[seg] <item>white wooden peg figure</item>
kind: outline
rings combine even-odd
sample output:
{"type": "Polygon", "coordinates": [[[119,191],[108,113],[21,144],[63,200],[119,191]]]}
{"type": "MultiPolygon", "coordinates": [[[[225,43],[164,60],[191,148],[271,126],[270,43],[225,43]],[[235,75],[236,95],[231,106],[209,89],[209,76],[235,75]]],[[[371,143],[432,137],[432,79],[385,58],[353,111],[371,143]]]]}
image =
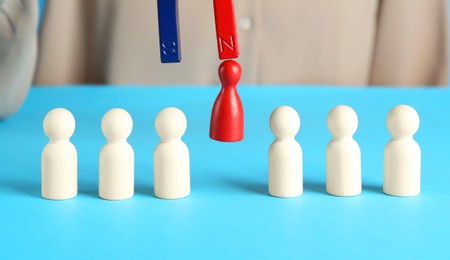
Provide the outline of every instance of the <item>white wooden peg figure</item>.
{"type": "Polygon", "coordinates": [[[50,138],[49,143],[44,147],[41,158],[42,196],[47,199],[58,200],[70,199],[76,196],[78,187],[77,180],[77,151],[74,145],[70,142],[70,138],[73,134],[75,129],[75,120],[71,112],[63,108],[57,108],[48,112],[44,119],[43,126],[45,134],[50,138]]]}
{"type": "Polygon", "coordinates": [[[358,117],[354,110],[348,106],[340,105],[333,108],[329,113],[327,119],[327,125],[333,137],[326,147],[326,189],[329,194],[336,196],[352,196],[359,195],[362,190],[361,163],[361,154],[359,144],[352,138],[358,127],[358,117]]]}
{"type": "Polygon", "coordinates": [[[421,150],[418,144],[413,138],[419,127],[420,123],[419,115],[412,107],[405,105],[398,105],[389,112],[387,118],[387,127],[393,138],[386,145],[384,153],[384,181],[383,190],[386,194],[394,196],[415,196],[420,193],[421,173],[421,150]]]}
{"type": "Polygon", "coordinates": [[[187,127],[187,120],[183,112],[177,108],[171,107],[162,110],[157,116],[155,123],[156,132],[161,138],[160,142],[154,150],[154,191],[156,196],[163,199],[176,199],[185,197],[190,194],[190,164],[189,151],[187,146],[181,139],[185,132],[187,127]]]}
{"type": "Polygon", "coordinates": [[[270,126],[272,131],[276,138],[269,148],[269,194],[276,197],[295,197],[300,196],[303,192],[303,173],[302,150],[300,144],[295,140],[295,136],[298,132],[300,128],[300,118],[297,112],[292,107],[286,106],[282,106],[275,109],[270,116],[270,126]]]}
{"type": "Polygon", "coordinates": [[[101,125],[102,131],[108,142],[101,148],[99,159],[99,196],[104,199],[109,200],[122,200],[130,198],[134,195],[134,153],[133,149],[127,140],[132,131],[133,123],[131,115],[123,109],[115,108],[108,111],[103,117],[101,125]]]}

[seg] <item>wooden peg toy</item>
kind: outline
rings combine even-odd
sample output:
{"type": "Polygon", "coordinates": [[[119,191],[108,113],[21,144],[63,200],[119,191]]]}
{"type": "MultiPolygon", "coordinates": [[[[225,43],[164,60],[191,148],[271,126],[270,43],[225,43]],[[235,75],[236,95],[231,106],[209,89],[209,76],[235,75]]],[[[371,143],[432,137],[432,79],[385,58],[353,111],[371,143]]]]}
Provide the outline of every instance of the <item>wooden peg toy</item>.
{"type": "Polygon", "coordinates": [[[228,59],[239,58],[239,50],[237,33],[236,26],[234,6],[233,0],[214,0],[214,11],[215,17],[216,35],[218,47],[219,57],[221,60],[228,59]]]}
{"type": "Polygon", "coordinates": [[[244,137],[244,113],[242,103],[236,88],[241,76],[241,66],[236,61],[230,60],[222,62],[219,68],[219,77],[222,84],[222,88],[218,96],[215,101],[212,111],[210,125],[210,138],[214,140],[225,142],[234,142],[241,141],[244,137]]]}
{"type": "Polygon", "coordinates": [[[414,139],[414,134],[418,131],[420,124],[420,119],[416,110],[410,106],[406,105],[398,105],[389,112],[387,118],[387,126],[389,131],[392,135],[392,139],[386,144],[384,152],[384,175],[383,192],[389,195],[403,197],[416,196],[420,194],[421,186],[421,149],[419,145],[414,139]]]}
{"type": "Polygon", "coordinates": [[[178,3],[178,0],[157,0],[158,16],[159,31],[160,49],[160,55],[162,63],[171,63],[180,62],[181,60],[180,40],[179,33],[178,3]]]}
{"type": "Polygon", "coordinates": [[[78,157],[76,147],[71,143],[70,138],[73,134],[75,130],[75,120],[71,112],[63,108],[56,108],[47,113],[44,119],[43,126],[45,133],[49,138],[49,142],[44,148],[42,152],[41,163],[42,187],[41,191],[42,197],[52,200],[63,200],[72,198],[76,196],[78,191],[78,157]]]}

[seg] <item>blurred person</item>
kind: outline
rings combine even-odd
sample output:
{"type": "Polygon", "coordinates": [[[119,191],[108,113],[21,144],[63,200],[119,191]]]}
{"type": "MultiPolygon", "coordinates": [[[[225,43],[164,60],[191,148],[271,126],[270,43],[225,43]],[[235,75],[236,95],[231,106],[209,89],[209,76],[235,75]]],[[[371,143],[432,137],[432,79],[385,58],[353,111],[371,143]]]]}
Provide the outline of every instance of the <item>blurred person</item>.
{"type": "MultiPolygon", "coordinates": [[[[235,0],[236,18],[241,56],[238,60],[243,68],[242,84],[319,84],[353,86],[386,85],[391,86],[446,86],[448,77],[447,4],[446,0],[259,0],[235,0]]],[[[191,84],[209,85],[218,83],[217,69],[219,64],[215,34],[213,5],[212,0],[179,0],[182,63],[176,64],[160,64],[156,0],[47,0],[46,8],[39,34],[38,56],[36,50],[38,9],[36,0],[0,0],[0,116],[4,117],[18,110],[34,78],[35,85],[98,84],[146,85],[191,84]]]]}
{"type": "Polygon", "coordinates": [[[0,119],[15,112],[21,105],[31,85],[35,68],[37,48],[37,35],[36,31],[38,12],[38,3],[34,0],[26,0],[22,1],[14,0],[0,0],[0,119]]]}

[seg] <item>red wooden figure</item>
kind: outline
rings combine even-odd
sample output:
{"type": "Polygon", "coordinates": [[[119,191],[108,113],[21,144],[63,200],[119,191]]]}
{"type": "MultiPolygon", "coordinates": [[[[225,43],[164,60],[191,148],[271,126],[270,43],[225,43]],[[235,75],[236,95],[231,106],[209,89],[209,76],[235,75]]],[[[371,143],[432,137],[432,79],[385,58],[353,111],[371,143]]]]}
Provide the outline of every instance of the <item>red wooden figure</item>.
{"type": "Polygon", "coordinates": [[[214,11],[215,17],[216,33],[219,55],[219,59],[230,59],[239,57],[239,50],[237,34],[234,7],[233,0],[214,0],[214,11]]]}
{"type": "Polygon", "coordinates": [[[234,142],[241,141],[244,137],[244,113],[242,103],[236,88],[241,76],[241,67],[236,61],[230,60],[222,62],[219,68],[219,77],[222,84],[222,88],[214,104],[211,116],[210,127],[210,138],[218,141],[227,142],[234,142]]]}

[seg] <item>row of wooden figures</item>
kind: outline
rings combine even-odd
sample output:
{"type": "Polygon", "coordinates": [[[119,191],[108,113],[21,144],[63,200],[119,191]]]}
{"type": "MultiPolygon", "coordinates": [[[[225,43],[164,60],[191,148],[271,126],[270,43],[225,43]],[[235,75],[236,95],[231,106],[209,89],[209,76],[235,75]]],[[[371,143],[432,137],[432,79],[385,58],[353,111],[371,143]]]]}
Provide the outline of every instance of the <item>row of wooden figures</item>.
{"type": "MultiPolygon", "coordinates": [[[[397,196],[414,196],[420,194],[420,181],[421,153],[419,145],[412,138],[419,126],[419,116],[412,107],[405,105],[398,105],[390,111],[387,118],[387,125],[392,137],[386,146],[384,157],[384,182],[383,189],[386,194],[397,196]]],[[[156,131],[161,140],[154,151],[154,192],[157,197],[165,199],[174,199],[186,197],[190,194],[190,161],[188,148],[181,139],[186,130],[187,121],[183,112],[176,108],[170,107],[162,110],[157,116],[155,122],[156,131]]],[[[60,200],[72,198],[77,195],[77,150],[69,140],[75,129],[75,119],[67,109],[57,108],[50,111],[44,119],[44,131],[50,140],[42,152],[42,196],[47,199],[60,200]]],[[[99,197],[108,200],[122,200],[134,196],[134,152],[127,139],[131,133],[133,124],[130,114],[122,109],[116,108],[107,112],[102,119],[101,129],[108,142],[100,150],[99,167],[99,197]]],[[[358,127],[358,119],[354,109],[344,105],[339,105],[330,111],[327,118],[328,127],[333,137],[326,148],[326,189],[329,194],[337,196],[354,196],[360,194],[362,188],[360,147],[352,137],[358,127]]],[[[300,117],[292,107],[282,106],[275,109],[270,116],[270,126],[275,138],[269,149],[269,194],[276,197],[295,197],[303,194],[303,173],[302,150],[295,137],[300,127],[300,117]]]]}
{"type": "MultiPolygon", "coordinates": [[[[413,138],[419,127],[420,121],[418,114],[412,107],[405,105],[398,105],[389,112],[387,118],[387,127],[393,138],[386,145],[384,153],[384,176],[383,191],[387,194],[394,196],[417,196],[420,192],[421,158],[421,151],[419,146],[413,138]]],[[[354,110],[348,106],[340,105],[333,108],[327,116],[327,125],[333,137],[326,147],[326,189],[329,194],[337,196],[355,196],[360,194],[362,190],[361,165],[361,155],[359,145],[353,138],[358,126],[358,117],[354,110]]],[[[270,118],[270,125],[276,139],[271,145],[269,151],[269,194],[278,197],[294,197],[303,194],[302,179],[302,149],[294,138],[300,128],[300,117],[294,109],[285,105],[274,110],[270,118]]]]}

